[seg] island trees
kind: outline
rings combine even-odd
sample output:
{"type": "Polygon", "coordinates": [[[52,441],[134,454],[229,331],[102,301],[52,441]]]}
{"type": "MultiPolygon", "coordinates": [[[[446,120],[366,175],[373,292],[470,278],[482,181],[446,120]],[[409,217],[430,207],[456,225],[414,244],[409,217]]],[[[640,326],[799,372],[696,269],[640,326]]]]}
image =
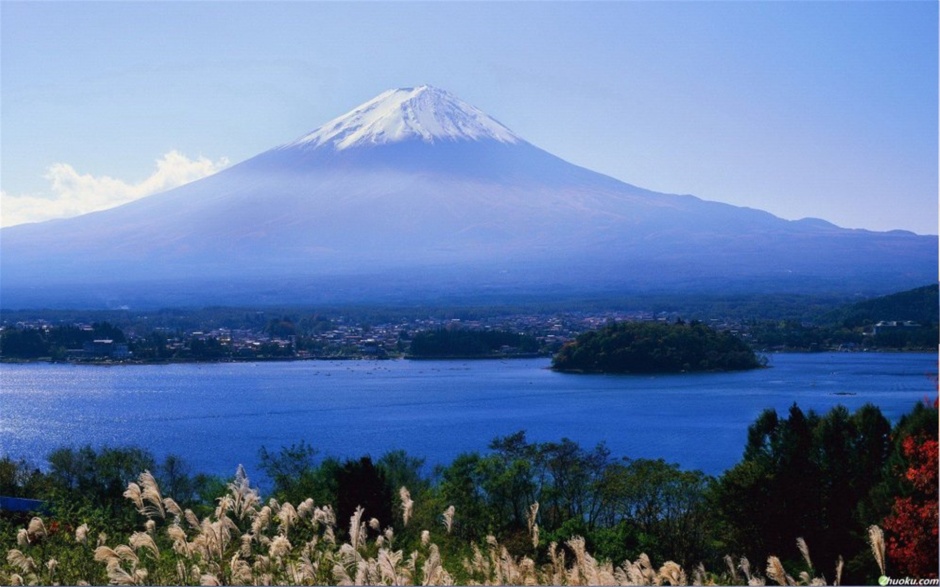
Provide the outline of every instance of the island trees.
{"type": "Polygon", "coordinates": [[[600,329],[584,333],[563,347],[553,359],[553,369],[560,371],[594,373],[674,373],[700,371],[729,371],[753,369],[763,366],[763,362],[746,343],[729,332],[717,331],[697,321],[687,323],[679,321],[673,324],[658,322],[620,322],[610,323],[600,329]]]}

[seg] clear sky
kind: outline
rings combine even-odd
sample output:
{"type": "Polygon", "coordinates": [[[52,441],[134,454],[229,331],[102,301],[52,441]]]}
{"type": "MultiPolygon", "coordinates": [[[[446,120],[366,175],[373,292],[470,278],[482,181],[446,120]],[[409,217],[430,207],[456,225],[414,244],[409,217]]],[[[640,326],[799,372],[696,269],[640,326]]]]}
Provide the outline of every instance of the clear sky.
{"type": "Polygon", "coordinates": [[[0,7],[0,207],[5,225],[100,208],[177,185],[294,139],[389,88],[430,84],[446,89],[493,116],[528,141],[567,160],[642,187],[763,209],[785,218],[820,217],[846,227],[938,233],[938,2],[289,2],[1,2],[0,7]]]}

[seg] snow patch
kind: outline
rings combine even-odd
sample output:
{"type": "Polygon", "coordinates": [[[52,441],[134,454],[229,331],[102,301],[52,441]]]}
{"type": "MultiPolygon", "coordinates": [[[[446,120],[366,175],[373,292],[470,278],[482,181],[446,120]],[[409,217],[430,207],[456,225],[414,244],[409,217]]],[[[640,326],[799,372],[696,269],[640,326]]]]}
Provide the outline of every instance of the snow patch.
{"type": "Polygon", "coordinates": [[[425,85],[420,87],[389,90],[293,142],[286,144],[282,148],[332,146],[336,151],[355,147],[372,146],[417,139],[430,143],[438,141],[468,141],[492,140],[513,144],[525,142],[506,127],[477,108],[470,105],[444,90],[425,85]]]}

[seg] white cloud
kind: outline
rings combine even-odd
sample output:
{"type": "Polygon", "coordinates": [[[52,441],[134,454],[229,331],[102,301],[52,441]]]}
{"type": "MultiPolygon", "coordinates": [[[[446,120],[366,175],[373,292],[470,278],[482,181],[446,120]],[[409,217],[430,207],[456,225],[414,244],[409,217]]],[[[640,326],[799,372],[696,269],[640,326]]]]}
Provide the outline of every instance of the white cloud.
{"type": "Polygon", "coordinates": [[[146,196],[173,188],[210,175],[228,166],[229,160],[223,157],[216,162],[201,156],[194,160],[173,149],[156,161],[156,172],[138,183],[129,183],[113,177],[81,174],[67,163],[55,163],[49,167],[44,177],[50,182],[50,194],[33,194],[15,195],[0,191],[0,227],[69,217],[114,207],[146,196]]]}

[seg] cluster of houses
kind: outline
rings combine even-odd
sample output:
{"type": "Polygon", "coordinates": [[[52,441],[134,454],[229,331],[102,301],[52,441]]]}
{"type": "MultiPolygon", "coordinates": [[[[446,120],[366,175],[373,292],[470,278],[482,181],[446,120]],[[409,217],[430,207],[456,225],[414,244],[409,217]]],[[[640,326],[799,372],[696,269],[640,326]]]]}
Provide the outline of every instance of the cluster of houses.
{"type": "Polygon", "coordinates": [[[121,361],[131,358],[132,354],[129,349],[129,345],[125,343],[116,343],[111,339],[98,339],[83,343],[82,349],[68,349],[67,354],[68,358],[72,360],[96,360],[109,359],[121,361]]]}

